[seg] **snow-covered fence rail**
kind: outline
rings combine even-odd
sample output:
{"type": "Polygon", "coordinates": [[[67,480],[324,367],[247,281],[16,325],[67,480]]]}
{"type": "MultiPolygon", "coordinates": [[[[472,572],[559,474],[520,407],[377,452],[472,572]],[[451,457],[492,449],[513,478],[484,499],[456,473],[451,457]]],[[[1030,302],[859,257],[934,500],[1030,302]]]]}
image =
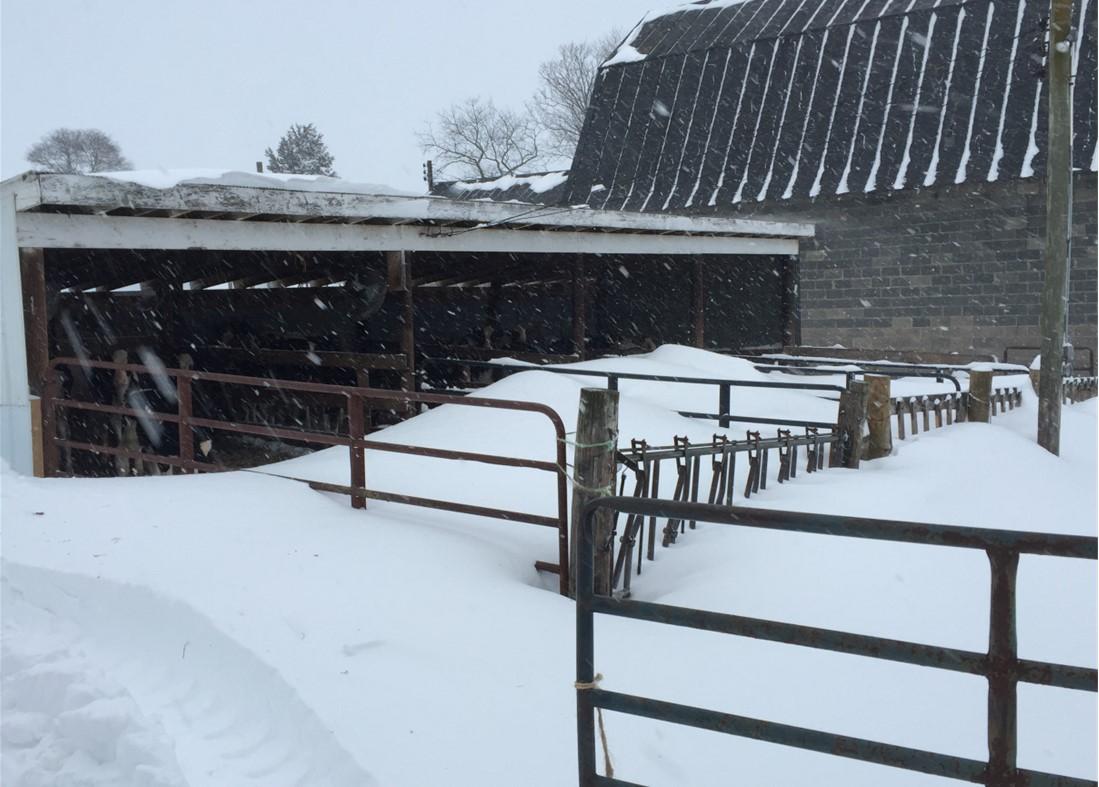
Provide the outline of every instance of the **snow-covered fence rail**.
{"type": "Polygon", "coordinates": [[[1063,384],[1063,395],[1065,403],[1073,403],[1083,401],[1099,395],[1099,378],[1093,377],[1065,377],[1063,384]]]}
{"type": "MultiPolygon", "coordinates": [[[[538,569],[559,573],[561,594],[568,594],[569,562],[565,424],[555,410],[541,403],[366,388],[266,378],[70,358],[52,360],[42,401],[43,461],[46,476],[60,474],[59,452],[61,448],[180,468],[186,472],[214,472],[230,469],[195,457],[195,429],[213,430],[327,446],[343,446],[349,448],[350,486],[297,479],[317,490],[348,494],[354,508],[365,508],[367,499],[410,505],[556,528],[558,532],[558,564],[537,561],[538,569]],[[547,417],[554,429],[553,461],[538,460],[377,441],[366,438],[365,407],[381,402],[386,403],[463,406],[534,413],[547,417]],[[556,517],[374,490],[366,487],[366,450],[530,469],[552,473],[556,480],[556,517]],[[220,386],[237,386],[254,392],[305,393],[343,400],[347,423],[346,434],[335,434],[209,417],[194,411],[194,386],[204,383],[220,386]],[[137,421],[151,434],[165,423],[176,424],[178,439],[175,454],[157,453],[136,445],[111,445],[73,440],[59,434],[59,426],[67,410],[89,411],[137,421]],[[146,400],[130,402],[130,406],[83,400],[62,394],[59,370],[63,368],[110,371],[118,378],[133,375],[153,377],[175,405],[175,412],[155,411],[146,400]]],[[[165,449],[168,441],[157,440],[165,449]]]]}
{"type": "MultiPolygon", "coordinates": [[[[746,440],[730,440],[722,435],[715,435],[710,444],[691,444],[687,437],[675,436],[671,446],[651,446],[644,440],[632,440],[628,450],[619,450],[615,457],[621,469],[619,495],[626,493],[628,473],[633,475],[632,496],[636,498],[660,498],[662,465],[670,465],[675,474],[674,501],[698,502],[702,493],[703,459],[708,457],[710,461],[709,485],[706,500],[709,504],[732,506],[734,497],[738,453],[744,455],[743,497],[747,499],[767,488],[769,458],[773,452],[778,463],[777,482],[781,484],[797,477],[800,448],[805,451],[804,470],[809,474],[824,469],[827,447],[838,439],[835,429],[823,432],[814,427],[806,427],[804,435],[794,435],[791,430],[779,429],[776,437],[764,439],[758,431],[748,431],[746,440]]],[[[613,560],[612,589],[622,588],[628,593],[631,586],[631,572],[642,573],[642,560],[655,561],[658,522],[655,516],[649,518],[646,538],[644,517],[628,516],[622,528],[617,553],[613,560]],[[636,549],[636,569],[632,568],[636,549]]],[[[695,520],[667,519],[661,531],[661,547],[668,547],[676,542],[678,536],[697,526],[695,520]]],[[[616,519],[612,539],[619,532],[616,519]]]]}
{"type": "Polygon", "coordinates": [[[1018,686],[1019,682],[1095,693],[1099,682],[1095,669],[1018,658],[1017,642],[1016,581],[1020,554],[1097,560],[1097,538],[963,527],[745,508],[620,496],[599,498],[586,507],[578,538],[576,613],[576,681],[578,766],[580,787],[627,784],[596,772],[596,709],[607,710],[963,781],[999,787],[1019,785],[1095,785],[1094,781],[1022,769],[1017,766],[1018,686]],[[593,516],[599,509],[609,509],[635,517],[654,517],[847,538],[856,538],[985,551],[990,565],[989,649],[982,653],[734,615],[594,594],[593,516]],[[987,717],[988,761],[983,761],[837,734],[601,689],[595,669],[594,617],[597,613],[986,677],[988,684],[987,717]]]}
{"type": "Polygon", "coordinates": [[[717,421],[722,428],[728,428],[733,422],[783,426],[832,428],[835,424],[823,422],[774,418],[744,414],[732,414],[732,392],[735,387],[783,390],[803,390],[840,393],[847,389],[843,386],[827,383],[801,383],[659,375],[530,364],[514,364],[472,361],[448,358],[424,358],[424,364],[437,364],[480,368],[497,372],[503,375],[535,370],[563,375],[604,378],[609,390],[618,390],[621,380],[710,386],[717,389],[717,412],[710,413],[687,411],[679,411],[680,415],[691,418],[717,421]]]}

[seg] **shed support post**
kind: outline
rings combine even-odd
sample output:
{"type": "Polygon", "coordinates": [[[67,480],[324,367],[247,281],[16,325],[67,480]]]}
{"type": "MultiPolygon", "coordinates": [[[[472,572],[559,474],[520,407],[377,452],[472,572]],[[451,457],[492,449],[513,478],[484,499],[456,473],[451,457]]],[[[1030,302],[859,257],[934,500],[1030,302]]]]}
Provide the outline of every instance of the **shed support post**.
{"type": "MultiPolygon", "coordinates": [[[[570,595],[575,596],[579,546],[583,543],[580,530],[584,525],[582,514],[584,507],[590,500],[614,494],[615,458],[618,436],[619,391],[600,388],[583,388],[580,395],[574,459],[574,484],[571,516],[570,595]]],[[[595,565],[595,594],[610,595],[613,572],[613,534],[615,514],[610,508],[602,508],[594,517],[595,565]]]]}
{"type": "Polygon", "coordinates": [[[992,371],[971,371],[969,377],[969,390],[967,398],[967,421],[986,423],[990,422],[992,382],[992,371]]]}
{"type": "Polygon", "coordinates": [[[696,258],[694,262],[692,304],[693,321],[692,340],[693,346],[700,348],[704,346],[705,336],[705,271],[703,259],[696,258]]]}
{"type": "Polygon", "coordinates": [[[865,375],[864,379],[867,385],[868,394],[867,401],[867,419],[869,427],[869,438],[865,447],[865,459],[871,460],[888,456],[892,453],[891,408],[891,384],[889,376],[865,375]]]}
{"type": "MultiPolygon", "coordinates": [[[[33,397],[42,397],[45,389],[49,360],[49,318],[48,297],[45,278],[44,248],[24,248],[19,250],[19,267],[22,284],[23,317],[25,332],[28,393],[33,397]]],[[[40,400],[32,400],[30,409],[32,437],[32,469],[35,476],[45,476],[44,457],[44,434],[41,421],[42,413],[40,400]]]]}
{"type": "MultiPolygon", "coordinates": [[[[403,293],[403,303],[400,344],[402,353],[406,356],[406,366],[401,375],[401,389],[412,393],[416,390],[415,379],[415,343],[414,320],[413,285],[410,254],[404,251],[386,252],[387,262],[388,285],[391,292],[403,293]]],[[[407,418],[415,414],[415,405],[409,403],[406,409],[407,418]]]]}
{"type": "Polygon", "coordinates": [[[800,263],[798,257],[785,257],[782,264],[782,289],[783,333],[782,342],[784,347],[796,347],[802,343],[801,333],[800,304],[800,263]]]}
{"type": "Polygon", "coordinates": [[[572,269],[572,289],[573,303],[572,326],[572,341],[574,353],[582,360],[586,358],[586,338],[587,287],[586,266],[584,258],[577,258],[574,262],[572,269]]]}

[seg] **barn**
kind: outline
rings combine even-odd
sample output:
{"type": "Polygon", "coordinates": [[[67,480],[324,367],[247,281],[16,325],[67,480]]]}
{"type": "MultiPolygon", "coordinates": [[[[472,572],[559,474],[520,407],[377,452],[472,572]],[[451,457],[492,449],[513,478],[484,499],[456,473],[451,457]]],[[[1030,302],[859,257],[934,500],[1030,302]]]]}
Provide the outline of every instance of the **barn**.
{"type": "MultiPolygon", "coordinates": [[[[135,406],[122,393],[156,399],[155,385],[141,392],[89,371],[91,362],[129,363],[255,377],[411,391],[459,387],[470,382],[471,364],[503,356],[533,362],[575,360],[673,342],[721,349],[773,344],[796,333],[797,316],[792,279],[800,244],[813,236],[811,224],[721,217],[685,217],[378,193],[377,189],[329,179],[272,177],[241,173],[121,173],[111,177],[29,173],[3,182],[3,458],[27,471],[42,445],[31,433],[42,421],[34,406],[49,384],[59,386],[62,394],[108,407],[135,406]],[[54,369],[58,358],[78,358],[84,369],[54,369]]],[[[311,410],[272,395],[242,402],[212,391],[202,406],[213,416],[273,425],[307,411],[311,430],[339,431],[347,425],[321,402],[311,410]]],[[[108,411],[83,408],[56,427],[69,435],[68,447],[112,440],[108,411]]],[[[113,473],[110,459],[79,448],[63,467],[40,467],[40,472],[113,473]]],[[[376,410],[365,427],[379,426],[406,413],[376,410]]]]}
{"type": "MultiPolygon", "coordinates": [[[[599,70],[581,138],[560,204],[651,214],[738,217],[758,215],[814,223],[818,233],[802,246],[798,275],[803,342],[812,345],[988,353],[1004,359],[1029,361],[1038,346],[1039,298],[1043,276],[1046,97],[1043,78],[1048,2],[1029,0],[706,0],[645,17],[599,70]]],[[[1076,0],[1074,191],[1070,333],[1079,360],[1091,366],[1096,343],[1096,2],[1076,0]]]]}

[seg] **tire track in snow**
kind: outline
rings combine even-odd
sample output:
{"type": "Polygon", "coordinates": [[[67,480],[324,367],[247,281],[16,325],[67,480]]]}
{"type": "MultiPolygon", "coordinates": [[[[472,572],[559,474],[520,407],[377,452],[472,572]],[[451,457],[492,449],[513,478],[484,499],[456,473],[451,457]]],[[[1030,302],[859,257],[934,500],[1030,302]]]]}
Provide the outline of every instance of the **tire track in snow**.
{"type": "MultiPolygon", "coordinates": [[[[351,787],[376,784],[277,672],[219,630],[211,622],[186,605],[161,597],[147,589],[2,561],[6,650],[9,644],[30,655],[56,646],[42,647],[41,622],[46,619],[53,630],[67,632],[65,654],[80,654],[89,668],[109,676],[112,682],[124,688],[138,710],[134,715],[172,743],[184,780],[133,781],[138,784],[204,787],[284,786],[351,787]],[[36,618],[24,631],[35,633],[20,638],[19,619],[36,618]]],[[[3,664],[5,689],[13,675],[9,675],[9,658],[3,664]]],[[[108,751],[116,749],[116,741],[99,741],[108,751]]]]}

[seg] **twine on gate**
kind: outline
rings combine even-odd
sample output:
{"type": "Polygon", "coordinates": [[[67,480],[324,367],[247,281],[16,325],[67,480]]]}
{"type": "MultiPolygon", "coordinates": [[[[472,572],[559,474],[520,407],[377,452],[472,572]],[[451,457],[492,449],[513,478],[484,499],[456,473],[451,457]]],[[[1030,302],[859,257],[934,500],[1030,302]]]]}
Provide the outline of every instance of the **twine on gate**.
{"type": "MultiPolygon", "coordinates": [[[[604,756],[605,777],[609,778],[613,778],[614,772],[613,766],[609,752],[603,717],[601,708],[596,705],[596,710],[601,744],[604,756]]],[[[602,673],[597,673],[591,682],[586,682],[578,681],[573,684],[576,690],[589,690],[596,689],[603,678],[602,673]]]]}

